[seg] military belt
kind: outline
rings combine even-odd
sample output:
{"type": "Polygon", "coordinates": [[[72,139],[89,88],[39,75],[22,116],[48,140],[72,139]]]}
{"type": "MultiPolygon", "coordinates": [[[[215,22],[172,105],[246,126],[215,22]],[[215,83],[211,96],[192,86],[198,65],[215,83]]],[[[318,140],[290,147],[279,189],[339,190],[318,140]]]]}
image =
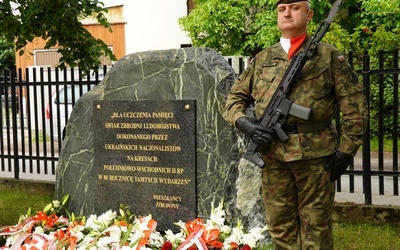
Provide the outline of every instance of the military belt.
{"type": "Polygon", "coordinates": [[[330,127],[332,123],[330,122],[332,121],[326,121],[324,122],[316,123],[310,124],[312,123],[302,124],[292,124],[286,123],[282,124],[281,128],[288,134],[295,134],[312,132],[322,130],[330,127]]]}

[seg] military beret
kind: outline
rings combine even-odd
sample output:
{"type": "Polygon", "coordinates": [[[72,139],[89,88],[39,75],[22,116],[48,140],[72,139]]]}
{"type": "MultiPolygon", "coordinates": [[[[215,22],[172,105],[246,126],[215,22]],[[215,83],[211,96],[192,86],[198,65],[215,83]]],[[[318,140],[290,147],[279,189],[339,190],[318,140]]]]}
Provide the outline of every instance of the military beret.
{"type": "Polygon", "coordinates": [[[277,0],[277,1],[276,5],[281,4],[287,4],[296,2],[305,1],[310,2],[310,0],[277,0]]]}

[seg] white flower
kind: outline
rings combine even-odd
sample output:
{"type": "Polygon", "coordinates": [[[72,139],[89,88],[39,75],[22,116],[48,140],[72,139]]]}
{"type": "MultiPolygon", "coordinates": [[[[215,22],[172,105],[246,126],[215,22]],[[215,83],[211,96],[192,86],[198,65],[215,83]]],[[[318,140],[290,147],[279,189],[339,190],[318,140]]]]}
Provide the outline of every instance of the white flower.
{"type": "Polygon", "coordinates": [[[71,235],[71,236],[76,237],[78,241],[82,239],[84,236],[82,231],[85,229],[84,226],[75,224],[76,225],[71,226],[69,230],[69,231],[71,235]]]}
{"type": "Polygon", "coordinates": [[[262,233],[267,230],[267,226],[266,226],[262,228],[258,227],[252,228],[249,232],[257,241],[261,240],[265,237],[264,236],[262,233]]]}
{"type": "Polygon", "coordinates": [[[230,245],[230,243],[235,243],[239,244],[243,242],[241,240],[243,236],[243,232],[241,228],[236,228],[238,227],[234,228],[233,227],[231,235],[228,236],[223,243],[225,247],[230,245]]]}
{"type": "Polygon", "coordinates": [[[168,231],[165,231],[165,236],[166,240],[170,242],[173,246],[177,246],[181,243],[185,241],[185,237],[183,233],[182,232],[175,234],[170,230],[166,230],[168,231]]]}
{"type": "Polygon", "coordinates": [[[223,209],[223,202],[220,202],[219,206],[215,208],[214,207],[214,203],[211,204],[212,208],[211,210],[210,219],[210,220],[206,222],[209,223],[209,221],[214,225],[218,225],[216,226],[221,227],[224,225],[225,221],[225,212],[223,209]]]}
{"type": "Polygon", "coordinates": [[[249,245],[252,249],[253,248],[256,246],[257,240],[251,233],[246,233],[248,234],[243,234],[242,238],[240,243],[249,245]]]}
{"type": "Polygon", "coordinates": [[[132,248],[135,249],[136,249],[139,242],[144,236],[144,233],[141,231],[137,230],[133,230],[131,234],[130,233],[129,241],[133,244],[134,244],[132,248]]]}
{"type": "Polygon", "coordinates": [[[80,249],[84,249],[86,250],[91,248],[89,246],[93,243],[94,239],[95,238],[89,235],[85,235],[81,243],[79,244],[77,248],[78,250],[80,249]]]}
{"type": "Polygon", "coordinates": [[[116,212],[111,212],[113,211],[109,210],[108,211],[102,214],[98,217],[95,215],[90,215],[86,222],[86,223],[85,227],[100,232],[104,231],[113,221],[116,216],[116,212]]]}
{"type": "Polygon", "coordinates": [[[153,228],[148,228],[149,221],[153,218],[151,217],[153,216],[149,215],[148,216],[140,218],[141,219],[136,219],[136,223],[139,224],[139,230],[143,231],[146,230],[153,230],[153,228]]]}
{"type": "Polygon", "coordinates": [[[104,225],[106,225],[106,226],[112,223],[114,219],[115,217],[116,219],[116,212],[111,211],[113,210],[108,210],[108,211],[104,213],[98,217],[98,221],[104,225]]]}
{"type": "MultiPolygon", "coordinates": [[[[68,231],[68,237],[75,237],[79,243],[76,247],[77,250],[106,250],[110,249],[121,250],[143,250],[160,249],[165,242],[169,241],[175,250],[185,241],[189,234],[185,223],[181,221],[175,223],[180,229],[180,233],[175,233],[171,230],[165,231],[164,237],[156,229],[157,222],[153,220],[151,215],[139,218],[134,218],[133,224],[125,225],[123,222],[114,224],[114,221],[117,217],[117,213],[110,210],[98,216],[96,215],[89,215],[84,226],[79,222],[74,220],[70,221],[66,218],[60,217],[57,221],[57,228],[45,235],[45,229],[39,225],[33,227],[33,233],[37,240],[35,243],[37,248],[42,248],[46,242],[50,242],[49,249],[54,249],[59,246],[56,236],[57,229],[68,231]],[[138,245],[145,235],[149,235],[146,246],[143,246],[138,249],[138,245]],[[120,241],[123,237],[124,242],[120,241]]],[[[251,229],[248,233],[244,233],[241,221],[237,221],[237,226],[233,228],[225,225],[225,212],[223,209],[222,201],[215,209],[213,203],[210,217],[205,224],[206,230],[218,229],[225,239],[223,249],[230,250],[230,243],[235,243],[239,245],[247,244],[252,248],[257,247],[257,244],[264,241],[265,237],[262,233],[268,229],[267,227],[261,228],[259,227],[251,229]]],[[[5,247],[13,247],[14,242],[30,228],[33,224],[27,223],[22,229],[14,234],[6,237],[5,247]]],[[[51,205],[54,207],[60,206],[59,202],[54,201],[51,205]]],[[[125,216],[121,213],[121,217],[125,216]]],[[[26,242],[21,244],[27,244],[26,242]]]]}
{"type": "Polygon", "coordinates": [[[101,237],[97,242],[97,246],[101,248],[108,249],[108,246],[112,244],[113,243],[114,243],[113,239],[111,237],[105,236],[103,237],[101,237]]]}
{"type": "Polygon", "coordinates": [[[94,214],[90,215],[88,219],[86,221],[85,227],[88,228],[92,229],[96,229],[100,226],[94,222],[97,221],[97,215],[92,215],[94,214]]]}
{"type": "Polygon", "coordinates": [[[180,222],[175,222],[174,224],[178,226],[180,229],[182,233],[187,233],[186,227],[185,223],[180,220],[178,221],[180,222]]]}
{"type": "Polygon", "coordinates": [[[52,203],[53,208],[59,208],[61,205],[60,201],[56,200],[55,199],[52,203]]]}
{"type": "Polygon", "coordinates": [[[43,227],[39,226],[37,226],[34,228],[34,232],[37,233],[43,233],[44,231],[43,227]]]}
{"type": "Polygon", "coordinates": [[[122,250],[132,250],[132,248],[128,246],[122,246],[122,247],[118,249],[122,250]]]}
{"type": "Polygon", "coordinates": [[[148,244],[155,247],[161,248],[162,245],[164,241],[163,237],[160,232],[154,231],[150,234],[150,235],[149,239],[148,244]]]}
{"type": "Polygon", "coordinates": [[[107,233],[108,231],[110,236],[110,239],[111,237],[114,242],[119,242],[121,237],[121,228],[115,225],[114,225],[107,229],[107,233]]]}
{"type": "Polygon", "coordinates": [[[230,234],[231,230],[231,227],[227,226],[228,225],[224,225],[220,228],[220,232],[224,234],[230,234]]]}

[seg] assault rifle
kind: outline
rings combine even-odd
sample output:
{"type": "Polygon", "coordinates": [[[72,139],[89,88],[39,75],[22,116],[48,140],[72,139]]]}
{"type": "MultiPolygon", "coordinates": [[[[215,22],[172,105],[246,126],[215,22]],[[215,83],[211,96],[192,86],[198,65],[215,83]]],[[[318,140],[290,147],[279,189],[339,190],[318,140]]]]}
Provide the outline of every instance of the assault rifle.
{"type": "MultiPolygon", "coordinates": [[[[311,113],[311,109],[296,104],[287,98],[292,88],[297,81],[307,60],[317,53],[317,48],[321,40],[327,31],[332,21],[340,7],[342,0],[337,0],[334,4],[327,18],[319,25],[317,30],[306,47],[304,51],[293,57],[281,81],[258,122],[261,125],[273,129],[276,133],[279,140],[283,142],[288,140],[289,138],[285,131],[281,127],[286,120],[288,115],[292,115],[305,120],[309,120],[311,113]]],[[[260,167],[264,167],[265,163],[258,152],[261,145],[252,140],[250,140],[246,151],[243,157],[252,162],[260,167]]]]}

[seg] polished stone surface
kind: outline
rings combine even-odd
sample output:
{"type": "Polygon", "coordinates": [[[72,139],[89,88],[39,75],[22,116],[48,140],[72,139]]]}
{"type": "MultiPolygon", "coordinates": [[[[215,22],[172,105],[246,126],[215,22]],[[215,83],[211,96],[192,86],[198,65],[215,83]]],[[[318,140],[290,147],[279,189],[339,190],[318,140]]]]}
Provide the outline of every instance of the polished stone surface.
{"type": "Polygon", "coordinates": [[[157,229],[163,231],[170,229],[174,222],[191,220],[197,216],[196,157],[196,100],[98,100],[93,102],[92,127],[94,134],[94,160],[91,174],[96,192],[93,210],[104,212],[110,209],[118,211],[120,204],[124,204],[137,214],[142,215],[150,214],[157,222],[157,229]]]}

